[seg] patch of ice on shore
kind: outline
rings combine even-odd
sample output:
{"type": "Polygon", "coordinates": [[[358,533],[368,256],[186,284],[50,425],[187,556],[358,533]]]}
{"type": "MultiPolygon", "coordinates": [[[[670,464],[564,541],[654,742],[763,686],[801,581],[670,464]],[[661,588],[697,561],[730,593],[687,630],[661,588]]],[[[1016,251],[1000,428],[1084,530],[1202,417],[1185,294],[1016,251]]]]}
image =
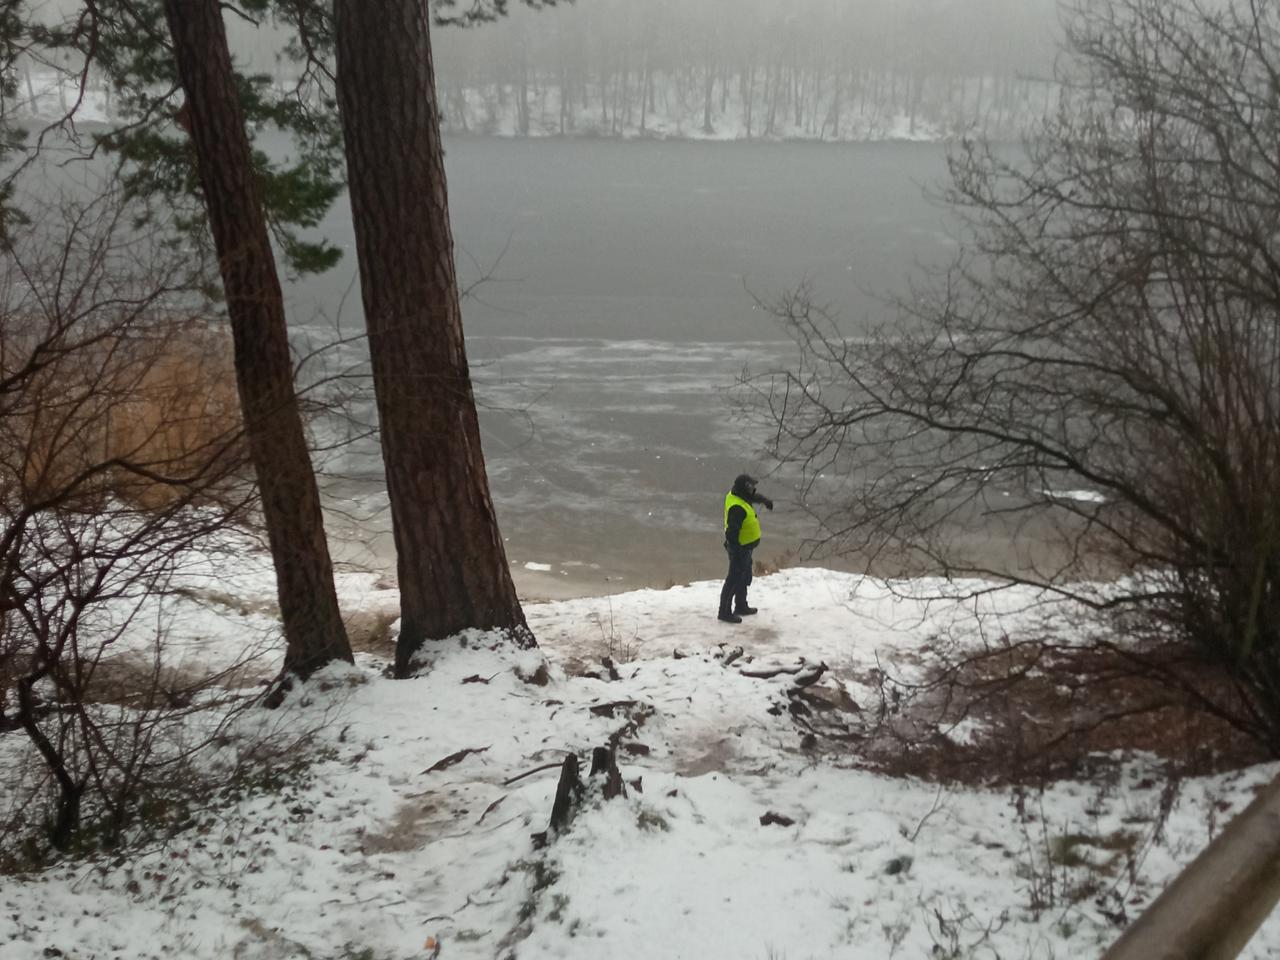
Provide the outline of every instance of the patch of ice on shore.
{"type": "Polygon", "coordinates": [[[1043,489],[1042,494],[1055,499],[1074,500],[1084,502],[1103,503],[1107,502],[1107,497],[1099,492],[1085,489],[1063,490],[1043,489]]]}

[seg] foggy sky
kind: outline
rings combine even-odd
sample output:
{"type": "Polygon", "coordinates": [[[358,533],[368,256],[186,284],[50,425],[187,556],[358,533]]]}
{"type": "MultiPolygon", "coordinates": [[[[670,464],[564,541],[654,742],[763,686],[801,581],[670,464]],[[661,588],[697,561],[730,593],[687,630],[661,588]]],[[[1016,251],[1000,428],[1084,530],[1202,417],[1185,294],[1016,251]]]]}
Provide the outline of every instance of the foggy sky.
{"type": "MultiPolygon", "coordinates": [[[[432,32],[438,71],[443,78],[494,70],[523,55],[550,69],[566,62],[597,62],[607,56],[646,55],[673,68],[695,60],[699,49],[707,56],[762,56],[782,51],[805,62],[833,57],[836,51],[880,68],[994,75],[1006,72],[1045,75],[1051,68],[1057,25],[1056,0],[579,0],[538,12],[515,6],[508,21],[474,28],[437,28],[432,32]]],[[[257,29],[230,14],[227,23],[236,57],[260,70],[274,68],[283,34],[267,25],[257,29]]],[[[74,6],[74,0],[57,0],[62,6],[74,6]]]]}

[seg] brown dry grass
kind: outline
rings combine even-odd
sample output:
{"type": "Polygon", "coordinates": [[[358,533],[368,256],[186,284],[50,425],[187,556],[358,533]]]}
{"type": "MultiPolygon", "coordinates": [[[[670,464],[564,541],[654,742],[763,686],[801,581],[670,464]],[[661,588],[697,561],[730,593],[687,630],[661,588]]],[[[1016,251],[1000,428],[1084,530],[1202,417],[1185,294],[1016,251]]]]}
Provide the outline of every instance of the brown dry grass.
{"type": "Polygon", "coordinates": [[[400,616],[398,606],[389,606],[381,609],[366,609],[344,612],[343,620],[353,652],[366,652],[388,657],[394,657],[395,645],[390,633],[390,628],[400,616]]]}
{"type": "Polygon", "coordinates": [[[184,495],[185,483],[159,482],[145,474],[204,483],[211,477],[227,475],[242,455],[240,412],[229,336],[200,322],[180,324],[161,337],[103,339],[53,363],[29,384],[21,407],[6,417],[3,465],[9,483],[19,485],[28,501],[54,498],[74,487],[71,506],[87,507],[108,494],[145,508],[161,508],[184,495]],[[75,482],[86,471],[94,474],[89,482],[75,482]]]}
{"type": "Polygon", "coordinates": [[[154,661],[142,655],[121,655],[95,663],[78,696],[78,702],[117,705],[141,708],[162,705],[171,707],[189,705],[193,692],[201,688],[206,679],[193,671],[169,667],[158,667],[154,661]]]}
{"type": "Polygon", "coordinates": [[[796,549],[789,548],[768,559],[756,558],[753,564],[753,576],[765,576],[775,574],[783,570],[798,566],[801,561],[799,554],[796,549]]]}
{"type": "MultiPolygon", "coordinates": [[[[904,697],[887,696],[883,720],[857,750],[870,763],[893,774],[967,782],[1020,783],[1091,776],[1100,767],[1140,752],[1154,755],[1178,775],[1200,775],[1232,769],[1268,759],[1260,746],[1226,721],[1208,712],[1197,698],[1138,668],[1129,654],[1101,647],[1071,650],[1040,643],[1029,643],[972,659],[951,670],[935,669],[929,684],[904,697]],[[944,734],[962,720],[975,721],[972,738],[961,744],[944,734]]],[[[1142,651],[1149,664],[1222,703],[1231,683],[1221,671],[1172,647],[1142,651]]]]}

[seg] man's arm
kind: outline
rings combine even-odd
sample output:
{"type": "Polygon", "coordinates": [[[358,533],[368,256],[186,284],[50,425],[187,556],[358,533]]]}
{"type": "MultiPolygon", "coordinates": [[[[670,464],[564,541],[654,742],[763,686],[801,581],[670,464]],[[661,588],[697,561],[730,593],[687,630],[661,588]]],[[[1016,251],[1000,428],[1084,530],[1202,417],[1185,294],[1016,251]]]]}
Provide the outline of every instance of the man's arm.
{"type": "Polygon", "coordinates": [[[750,495],[747,499],[753,504],[761,504],[771,511],[774,507],[773,501],[769,498],[761,494],[757,493],[750,495]]]}

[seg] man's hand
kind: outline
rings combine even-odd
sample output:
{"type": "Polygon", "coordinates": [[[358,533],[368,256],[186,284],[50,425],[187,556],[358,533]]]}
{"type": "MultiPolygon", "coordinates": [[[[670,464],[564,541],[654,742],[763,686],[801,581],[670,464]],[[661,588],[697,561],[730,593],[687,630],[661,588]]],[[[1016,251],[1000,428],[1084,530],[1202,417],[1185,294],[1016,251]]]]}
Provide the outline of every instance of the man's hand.
{"type": "Polygon", "coordinates": [[[761,500],[768,510],[772,511],[774,507],[774,504],[772,500],[766,497],[761,500]]]}

